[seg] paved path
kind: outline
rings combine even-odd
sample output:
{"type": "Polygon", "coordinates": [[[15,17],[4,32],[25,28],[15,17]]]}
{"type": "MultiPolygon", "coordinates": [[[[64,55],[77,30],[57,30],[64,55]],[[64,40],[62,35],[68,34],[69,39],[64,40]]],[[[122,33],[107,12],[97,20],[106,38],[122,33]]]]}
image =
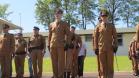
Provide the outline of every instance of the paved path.
{"type": "MultiPolygon", "coordinates": [[[[137,77],[133,76],[131,72],[116,72],[114,76],[114,78],[139,78],[139,77],[137,77]]],[[[84,73],[84,78],[97,78],[97,73],[84,73]]],[[[52,74],[53,73],[43,73],[43,78],[51,78],[52,74]]],[[[28,78],[27,75],[28,77],[27,73],[25,78],[28,78]]]]}

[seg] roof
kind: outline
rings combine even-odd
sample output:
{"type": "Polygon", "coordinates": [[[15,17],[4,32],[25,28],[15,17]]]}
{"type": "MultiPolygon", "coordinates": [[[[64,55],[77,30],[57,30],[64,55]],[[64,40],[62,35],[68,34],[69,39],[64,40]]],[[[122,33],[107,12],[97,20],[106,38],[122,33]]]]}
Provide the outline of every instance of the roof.
{"type": "Polygon", "coordinates": [[[8,21],[1,19],[0,20],[0,31],[2,28],[3,23],[4,24],[8,24],[10,26],[10,30],[18,29],[22,29],[22,28],[8,21]]]}
{"type": "MultiPolygon", "coordinates": [[[[133,33],[137,30],[134,28],[116,28],[116,31],[119,33],[133,33]]],[[[95,29],[90,29],[86,30],[77,30],[76,33],[81,35],[82,34],[92,34],[94,30],[95,29]]]]}
{"type": "MultiPolygon", "coordinates": [[[[136,29],[134,28],[118,28],[116,29],[118,33],[135,33],[136,31],[136,29]]],[[[94,30],[93,29],[90,29],[86,30],[77,30],[76,33],[80,35],[88,34],[92,34],[94,30]]],[[[23,33],[24,37],[30,37],[32,33],[33,32],[28,32],[30,33],[24,33],[24,35],[23,33]]],[[[44,36],[48,36],[48,32],[40,32],[40,34],[42,34],[44,36]]]]}

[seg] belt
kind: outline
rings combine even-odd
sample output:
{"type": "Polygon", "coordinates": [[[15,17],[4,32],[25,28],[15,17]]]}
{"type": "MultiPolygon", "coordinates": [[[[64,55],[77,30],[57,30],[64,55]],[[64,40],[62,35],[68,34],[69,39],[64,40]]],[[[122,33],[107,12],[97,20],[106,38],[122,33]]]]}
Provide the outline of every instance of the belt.
{"type": "Polygon", "coordinates": [[[25,52],[15,52],[16,55],[25,55],[27,53],[25,52]]]}

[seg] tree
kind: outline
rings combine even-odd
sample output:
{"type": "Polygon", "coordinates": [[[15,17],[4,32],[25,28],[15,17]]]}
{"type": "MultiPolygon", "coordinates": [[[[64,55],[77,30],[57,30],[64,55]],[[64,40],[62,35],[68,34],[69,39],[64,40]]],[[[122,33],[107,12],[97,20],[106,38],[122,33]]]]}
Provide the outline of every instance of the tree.
{"type": "Polygon", "coordinates": [[[80,4],[78,11],[79,11],[79,15],[81,15],[81,20],[82,18],[81,22],[82,20],[81,24],[83,25],[80,25],[82,29],[86,29],[88,23],[89,25],[90,23],[94,25],[95,26],[96,26],[94,22],[95,20],[96,14],[95,16],[94,10],[95,10],[97,6],[94,2],[93,0],[82,0],[81,2],[80,0],[79,6],[80,4]]]}
{"type": "Polygon", "coordinates": [[[9,19],[7,19],[10,14],[12,14],[12,12],[8,12],[9,5],[7,4],[1,5],[0,3],[0,18],[7,20],[9,19]]]}
{"type": "Polygon", "coordinates": [[[43,25],[47,28],[51,21],[52,22],[54,19],[54,10],[57,8],[62,8],[64,12],[64,15],[63,20],[67,21],[70,25],[79,26],[80,26],[80,28],[86,29],[86,24],[90,22],[91,20],[91,24],[93,22],[95,15],[93,12],[94,8],[94,2],[91,0],[37,0],[36,7],[36,18],[38,23],[43,25]],[[85,25],[84,23],[85,21],[85,25]]]}
{"type": "Polygon", "coordinates": [[[126,25],[127,27],[136,26],[134,25],[138,22],[136,21],[139,21],[137,15],[138,17],[139,9],[139,4],[138,6],[139,2],[139,1],[131,0],[124,0],[124,4],[120,10],[119,11],[121,17],[123,21],[124,22],[128,25],[126,25]]]}
{"type": "Polygon", "coordinates": [[[107,9],[109,12],[109,16],[110,14],[109,19],[111,22],[111,23],[115,24],[116,21],[120,20],[119,16],[120,17],[118,12],[121,8],[123,6],[124,2],[123,0],[99,0],[99,5],[100,3],[99,9],[105,9],[103,8],[104,6],[106,10],[107,9]]]}

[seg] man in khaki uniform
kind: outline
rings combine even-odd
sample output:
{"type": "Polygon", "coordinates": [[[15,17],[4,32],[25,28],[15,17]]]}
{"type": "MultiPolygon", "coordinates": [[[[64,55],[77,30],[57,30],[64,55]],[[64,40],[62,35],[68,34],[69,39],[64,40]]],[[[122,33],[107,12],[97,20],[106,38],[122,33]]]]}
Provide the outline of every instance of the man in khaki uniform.
{"type": "MultiPolygon", "coordinates": [[[[101,78],[100,68],[99,55],[97,53],[97,60],[98,72],[98,78],[101,78]]],[[[94,43],[94,34],[95,32],[93,30],[92,37],[92,41],[93,49],[95,52],[94,43]]],[[[99,22],[98,24],[101,24],[102,21],[100,17],[98,18],[99,22]]]]}
{"type": "Polygon", "coordinates": [[[95,30],[94,35],[94,47],[96,55],[99,55],[100,68],[100,72],[101,76],[100,78],[113,78],[114,72],[113,64],[114,60],[114,52],[116,52],[117,48],[117,37],[116,30],[113,24],[109,23],[107,19],[108,15],[109,14],[105,11],[102,11],[100,15],[102,16],[100,17],[102,21],[100,24],[98,24],[95,30]]]}
{"type": "Polygon", "coordinates": [[[42,68],[43,70],[42,66],[43,62],[43,57],[45,53],[46,43],[45,42],[45,38],[41,35],[39,33],[39,28],[38,27],[34,27],[33,32],[33,34],[30,38],[28,48],[29,46],[29,51],[31,55],[32,62],[33,66],[33,70],[34,78],[41,78],[42,76],[42,68]]]}
{"type": "Polygon", "coordinates": [[[137,42],[139,42],[139,22],[136,26],[136,30],[137,38],[137,42]]]}
{"type": "Polygon", "coordinates": [[[72,44],[71,43],[72,55],[72,67],[70,68],[72,68],[71,72],[72,78],[74,78],[78,76],[78,54],[81,49],[82,43],[81,37],[79,35],[75,34],[75,27],[71,27],[71,30],[70,30],[72,34],[71,40],[72,44]]]}
{"type": "Polygon", "coordinates": [[[139,60],[138,62],[139,58],[137,47],[137,42],[136,38],[137,40],[136,36],[137,35],[135,35],[130,43],[129,50],[129,57],[132,62],[133,74],[135,76],[139,75],[139,68],[138,64],[139,60]]]}
{"type": "Polygon", "coordinates": [[[23,78],[24,72],[24,65],[26,53],[27,46],[27,42],[25,40],[22,36],[22,33],[18,33],[16,36],[15,45],[15,64],[16,74],[16,78],[23,78]]]}
{"type": "Polygon", "coordinates": [[[53,73],[53,78],[62,78],[64,77],[65,63],[65,55],[64,46],[64,42],[68,42],[66,43],[69,44],[70,40],[70,30],[69,27],[70,27],[68,23],[61,20],[63,12],[61,9],[57,9],[55,13],[55,21],[50,24],[49,29],[48,44],[48,48],[50,51],[52,63],[53,73]],[[67,40],[65,41],[65,37],[68,37],[67,40]]]}
{"type": "Polygon", "coordinates": [[[11,71],[12,55],[15,50],[15,46],[14,48],[15,44],[15,41],[14,36],[15,35],[8,33],[9,29],[9,25],[5,24],[4,23],[3,30],[3,31],[1,35],[0,36],[0,62],[1,66],[2,76],[1,78],[10,78],[11,71]]]}

